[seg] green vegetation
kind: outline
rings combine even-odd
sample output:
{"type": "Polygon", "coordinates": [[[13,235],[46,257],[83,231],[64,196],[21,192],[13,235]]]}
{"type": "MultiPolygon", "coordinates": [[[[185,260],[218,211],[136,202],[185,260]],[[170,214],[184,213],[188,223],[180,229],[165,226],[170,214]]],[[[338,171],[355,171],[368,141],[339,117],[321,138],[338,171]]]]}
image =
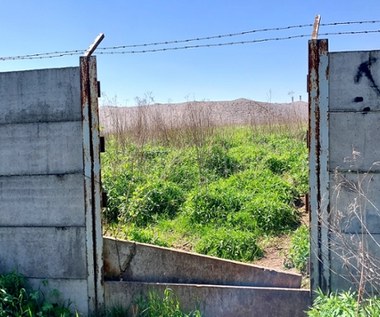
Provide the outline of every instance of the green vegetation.
{"type": "Polygon", "coordinates": [[[291,246],[286,263],[286,267],[291,268],[295,267],[299,271],[305,274],[307,270],[308,261],[309,259],[310,249],[309,228],[305,225],[301,225],[292,235],[291,242],[291,246]]]}
{"type": "Polygon", "coordinates": [[[234,260],[251,261],[262,256],[261,239],[294,231],[300,224],[300,216],[297,210],[300,199],[307,191],[307,152],[302,129],[279,126],[270,129],[247,127],[203,127],[194,126],[180,130],[155,133],[151,131],[131,134],[120,132],[107,136],[107,150],[102,157],[102,177],[103,185],[108,195],[108,207],[104,210],[105,233],[121,238],[165,246],[175,247],[234,260]]]}
{"type": "Polygon", "coordinates": [[[10,273],[8,274],[0,275],[0,317],[18,316],[19,317],[32,317],[36,316],[41,317],[64,317],[73,316],[77,315],[70,310],[70,303],[66,304],[59,301],[59,293],[55,290],[47,296],[40,290],[32,290],[30,289],[26,290],[26,284],[24,279],[20,274],[14,273],[10,273]]]}
{"type": "MultiPolygon", "coordinates": [[[[54,290],[47,296],[40,290],[34,290],[30,288],[26,288],[26,282],[22,275],[15,273],[0,275],[0,317],[9,317],[13,316],[22,317],[77,317],[81,316],[70,308],[70,303],[61,303],[58,290],[54,290]]],[[[127,309],[120,307],[114,307],[103,312],[98,316],[111,317],[125,317],[129,316],[134,317],[201,317],[200,310],[195,310],[187,314],[181,309],[180,304],[176,296],[171,289],[165,289],[163,296],[151,291],[146,298],[141,297],[135,300],[131,308],[127,309]]]]}
{"type": "Polygon", "coordinates": [[[313,307],[306,313],[310,317],[349,317],[353,316],[364,317],[371,317],[380,316],[380,298],[376,297],[371,298],[360,301],[358,301],[358,297],[356,293],[351,292],[333,293],[326,295],[319,291],[318,290],[318,295],[313,304],[313,307]]]}
{"type": "Polygon", "coordinates": [[[133,313],[132,316],[137,317],[161,317],[200,317],[202,316],[199,310],[195,310],[189,313],[184,313],[176,296],[172,290],[167,288],[164,292],[164,296],[162,297],[156,293],[152,292],[149,293],[147,298],[141,298],[136,301],[132,308],[133,313]]]}

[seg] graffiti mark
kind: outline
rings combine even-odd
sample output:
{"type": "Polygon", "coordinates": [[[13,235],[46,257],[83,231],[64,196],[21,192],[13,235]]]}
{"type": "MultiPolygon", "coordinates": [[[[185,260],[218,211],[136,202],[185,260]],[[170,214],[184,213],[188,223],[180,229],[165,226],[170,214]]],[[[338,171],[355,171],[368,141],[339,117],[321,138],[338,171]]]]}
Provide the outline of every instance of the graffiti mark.
{"type": "Polygon", "coordinates": [[[354,79],[355,83],[359,83],[363,76],[364,75],[370,81],[371,85],[371,86],[376,92],[379,97],[380,95],[380,89],[376,83],[371,72],[371,68],[372,64],[376,63],[378,58],[370,57],[368,61],[362,63],[358,68],[357,74],[355,75],[354,79]]]}
{"type": "Polygon", "coordinates": [[[359,102],[363,102],[364,98],[362,97],[355,97],[354,100],[354,102],[359,103],[359,102]]]}

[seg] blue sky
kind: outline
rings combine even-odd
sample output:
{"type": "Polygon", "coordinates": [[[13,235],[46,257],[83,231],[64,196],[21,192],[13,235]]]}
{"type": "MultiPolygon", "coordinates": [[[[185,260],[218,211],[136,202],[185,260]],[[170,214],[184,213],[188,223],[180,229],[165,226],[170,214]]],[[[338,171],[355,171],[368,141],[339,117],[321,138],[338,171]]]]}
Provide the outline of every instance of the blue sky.
{"type": "MultiPolygon", "coordinates": [[[[100,47],[145,43],[201,37],[259,29],[313,23],[316,14],[321,14],[321,23],[368,20],[379,20],[380,4],[379,0],[357,1],[325,0],[274,1],[236,0],[119,0],[115,1],[83,0],[48,1],[44,0],[2,0],[0,14],[0,39],[0,57],[77,49],[86,49],[101,31],[106,35],[100,47]]],[[[260,101],[285,102],[291,99],[290,92],[294,92],[294,98],[306,100],[307,48],[307,38],[232,46],[139,54],[111,55],[97,55],[99,79],[102,83],[103,103],[109,99],[120,105],[134,105],[135,97],[141,97],[150,92],[157,102],[182,102],[188,100],[230,100],[240,98],[248,98],[260,101]]],[[[330,51],[380,49],[380,32],[371,35],[329,36],[330,51]]],[[[0,71],[76,66],[80,63],[77,55],[63,58],[32,60],[0,61],[0,71]]],[[[251,40],[311,33],[311,27],[278,32],[255,33],[245,36],[191,43],[198,44],[251,40]]],[[[321,27],[320,32],[335,32],[380,29],[380,24],[331,27],[321,27]]]]}

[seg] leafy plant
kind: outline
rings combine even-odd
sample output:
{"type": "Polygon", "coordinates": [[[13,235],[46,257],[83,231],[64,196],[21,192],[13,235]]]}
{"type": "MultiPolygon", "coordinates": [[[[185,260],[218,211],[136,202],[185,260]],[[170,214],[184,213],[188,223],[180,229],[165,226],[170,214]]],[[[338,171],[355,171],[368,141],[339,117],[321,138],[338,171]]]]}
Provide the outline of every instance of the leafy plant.
{"type": "Polygon", "coordinates": [[[175,216],[184,200],[184,196],[182,191],[176,184],[169,182],[163,182],[159,180],[153,180],[142,185],[138,186],[131,197],[129,206],[123,211],[122,216],[139,226],[146,226],[148,223],[157,222],[158,218],[171,218],[175,216]]]}
{"type": "Polygon", "coordinates": [[[235,230],[225,229],[211,229],[207,230],[195,247],[196,251],[203,254],[234,260],[251,261],[262,256],[263,253],[256,243],[256,237],[254,233],[235,230]]]}
{"type": "Polygon", "coordinates": [[[346,317],[356,316],[361,317],[369,317],[380,316],[380,298],[376,297],[366,299],[360,302],[357,299],[357,294],[349,291],[338,293],[325,294],[320,290],[318,290],[316,300],[315,298],[312,308],[306,314],[310,317],[346,317]]]}
{"type": "Polygon", "coordinates": [[[78,316],[78,313],[73,313],[70,309],[70,304],[65,304],[60,302],[58,297],[59,293],[55,290],[49,295],[55,298],[54,302],[49,300],[40,290],[27,289],[25,280],[23,276],[14,272],[9,274],[0,275],[0,317],[19,316],[26,316],[30,317],[34,316],[43,317],[61,317],[78,316]]]}
{"type": "Polygon", "coordinates": [[[306,225],[301,225],[292,235],[291,242],[291,246],[289,252],[285,265],[288,269],[294,267],[302,273],[304,274],[307,272],[307,268],[310,251],[310,243],[309,230],[306,225]]]}
{"type": "Polygon", "coordinates": [[[163,298],[158,293],[154,292],[149,292],[147,298],[139,298],[135,303],[132,308],[133,313],[132,314],[133,317],[200,317],[202,316],[199,310],[195,310],[189,313],[185,313],[181,308],[178,298],[170,288],[164,290],[163,298]]]}

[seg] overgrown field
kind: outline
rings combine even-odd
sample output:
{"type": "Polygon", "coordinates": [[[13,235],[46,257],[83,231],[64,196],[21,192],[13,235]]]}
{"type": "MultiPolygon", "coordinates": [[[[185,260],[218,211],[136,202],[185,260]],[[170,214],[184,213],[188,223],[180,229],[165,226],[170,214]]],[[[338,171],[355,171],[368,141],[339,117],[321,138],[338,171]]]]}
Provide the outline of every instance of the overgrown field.
{"type": "Polygon", "coordinates": [[[193,126],[176,129],[156,130],[148,135],[141,127],[132,131],[121,131],[107,136],[106,153],[102,154],[102,183],[108,195],[108,207],[104,210],[105,233],[120,238],[189,250],[204,254],[242,261],[251,261],[264,255],[261,240],[296,230],[300,224],[300,216],[297,210],[301,203],[301,197],[307,192],[307,153],[304,128],[301,124],[297,126],[283,125],[260,127],[217,127],[193,124],[193,126]]]}

